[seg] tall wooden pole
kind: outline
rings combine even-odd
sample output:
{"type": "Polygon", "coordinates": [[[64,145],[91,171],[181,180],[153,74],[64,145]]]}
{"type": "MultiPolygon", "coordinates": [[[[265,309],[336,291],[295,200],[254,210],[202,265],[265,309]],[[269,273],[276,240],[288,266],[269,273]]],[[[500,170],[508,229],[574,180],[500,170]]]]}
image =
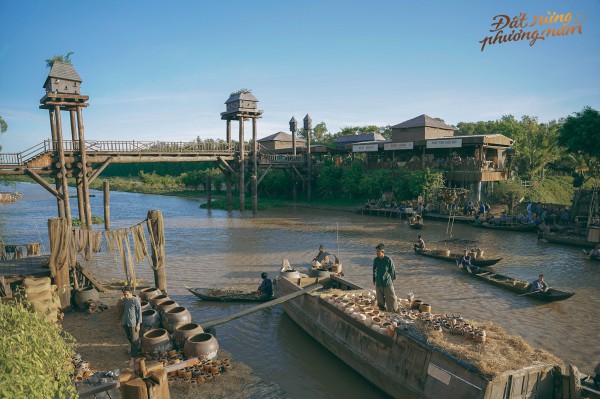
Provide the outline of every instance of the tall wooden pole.
{"type": "MultiPolygon", "coordinates": [[[[57,150],[58,142],[56,130],[56,120],[53,108],[48,108],[49,114],[52,139],[52,149],[55,153],[57,150]]],[[[55,178],[55,183],[56,189],[59,195],[56,196],[57,200],[57,205],[58,213],[59,217],[64,218],[65,216],[63,199],[62,199],[60,194],[61,192],[61,182],[57,174],[55,178]]],[[[55,164],[52,168],[54,169],[55,164]]]]}
{"type": "Polygon", "coordinates": [[[257,139],[257,125],[256,118],[252,118],[253,137],[252,141],[253,145],[252,154],[253,152],[253,165],[252,186],[253,190],[252,194],[253,204],[253,214],[256,215],[257,213],[258,200],[257,189],[258,184],[257,179],[258,170],[257,153],[258,148],[257,139]]]}
{"type": "Polygon", "coordinates": [[[110,230],[110,190],[109,181],[105,180],[104,182],[103,180],[103,191],[104,213],[104,222],[105,230],[110,230]]]}
{"type": "Polygon", "coordinates": [[[87,170],[88,170],[87,163],[87,156],[86,151],[84,129],[82,111],[82,107],[77,107],[77,118],[79,138],[79,150],[81,159],[82,167],[82,181],[84,197],[84,202],[86,218],[86,224],[91,230],[92,224],[92,220],[90,200],[89,189],[89,182],[87,170]]]}
{"type": "Polygon", "coordinates": [[[151,234],[152,252],[152,260],[153,264],[152,268],[154,272],[155,286],[160,289],[163,293],[167,293],[166,263],[165,260],[165,250],[164,227],[162,212],[159,210],[149,210],[147,216],[147,222],[149,230],[151,234]]]}
{"type": "Polygon", "coordinates": [[[239,118],[239,158],[240,162],[239,177],[239,192],[240,208],[240,212],[245,212],[245,156],[244,133],[244,119],[241,115],[239,118]]]}
{"type": "Polygon", "coordinates": [[[50,251],[49,268],[54,281],[58,288],[58,293],[62,308],[70,307],[71,291],[69,274],[70,266],[70,258],[69,253],[71,245],[71,235],[70,222],[65,218],[52,218],[48,220],[48,231],[50,246],[50,251]]]}
{"type": "Polygon", "coordinates": [[[70,226],[72,224],[71,215],[69,195],[68,186],[67,176],[64,153],[63,144],[62,127],[60,111],[60,106],[55,104],[55,113],[56,131],[57,143],[60,167],[60,184],[62,191],[64,199],[63,203],[64,207],[64,213],[68,223],[70,226]]]}
{"type": "Polygon", "coordinates": [[[226,121],[226,140],[228,145],[231,145],[232,140],[231,137],[231,121],[232,120],[228,119],[226,121]]]}
{"type": "MultiPolygon", "coordinates": [[[[86,224],[86,219],[82,181],[81,177],[79,175],[75,175],[77,192],[78,211],[79,217],[83,228],[86,224]]],[[[78,138],[76,122],[76,114],[75,110],[71,109],[69,111],[70,115],[71,135],[74,146],[78,142],[78,138]]]]}

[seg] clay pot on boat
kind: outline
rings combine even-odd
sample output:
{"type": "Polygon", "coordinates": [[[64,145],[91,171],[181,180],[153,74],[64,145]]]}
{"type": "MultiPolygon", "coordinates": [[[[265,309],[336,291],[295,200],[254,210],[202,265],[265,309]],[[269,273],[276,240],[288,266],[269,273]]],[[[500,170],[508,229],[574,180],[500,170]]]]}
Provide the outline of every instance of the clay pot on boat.
{"type": "Polygon", "coordinates": [[[204,331],[200,325],[196,323],[189,323],[178,326],[173,333],[173,340],[176,348],[183,349],[186,341],[189,337],[203,333],[204,331]]]}
{"type": "Polygon", "coordinates": [[[161,353],[167,352],[172,349],[173,346],[169,337],[167,330],[160,328],[150,330],[143,334],[142,341],[142,348],[145,354],[149,356],[157,356],[161,353]]]}
{"type": "Polygon", "coordinates": [[[206,333],[202,333],[189,337],[184,344],[184,351],[186,358],[191,359],[189,358],[198,357],[202,361],[206,361],[214,359],[217,355],[219,347],[218,341],[216,339],[212,334],[206,333]]]}
{"type": "Polygon", "coordinates": [[[146,301],[148,302],[153,298],[159,295],[163,295],[160,289],[156,287],[148,287],[141,290],[140,291],[139,296],[142,301],[146,301]]]}
{"type": "Polygon", "coordinates": [[[171,309],[163,314],[162,321],[163,326],[169,333],[173,333],[177,327],[184,324],[191,323],[192,320],[190,312],[184,307],[179,306],[171,309]]]}

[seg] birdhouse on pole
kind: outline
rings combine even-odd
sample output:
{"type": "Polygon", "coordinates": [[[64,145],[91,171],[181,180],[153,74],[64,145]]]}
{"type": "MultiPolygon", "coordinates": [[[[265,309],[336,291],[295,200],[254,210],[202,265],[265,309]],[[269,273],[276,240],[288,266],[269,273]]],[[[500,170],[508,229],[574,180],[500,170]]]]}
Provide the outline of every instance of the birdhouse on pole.
{"type": "Polygon", "coordinates": [[[75,69],[72,64],[56,61],[55,60],[43,86],[45,89],[47,94],[54,93],[80,95],[80,87],[82,80],[75,69]]]}

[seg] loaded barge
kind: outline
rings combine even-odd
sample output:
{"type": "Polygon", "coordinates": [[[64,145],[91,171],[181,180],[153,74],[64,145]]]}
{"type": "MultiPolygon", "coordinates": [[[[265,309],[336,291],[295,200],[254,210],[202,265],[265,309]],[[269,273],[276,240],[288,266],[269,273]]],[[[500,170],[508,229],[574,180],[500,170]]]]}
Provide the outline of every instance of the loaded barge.
{"type": "Polygon", "coordinates": [[[485,374],[472,364],[456,357],[431,344],[408,324],[392,326],[391,334],[382,333],[342,309],[320,292],[331,289],[347,292],[365,292],[363,288],[339,277],[306,277],[294,278],[280,277],[276,283],[277,295],[281,296],[300,291],[306,287],[317,283],[323,286],[321,290],[289,300],[283,305],[286,312],[297,324],[327,349],[383,391],[395,398],[436,398],[446,397],[482,399],[499,399],[519,397],[528,398],[556,398],[573,399],[580,396],[576,386],[578,372],[574,366],[566,366],[559,361],[539,362],[518,369],[505,371],[496,375],[485,374]]]}

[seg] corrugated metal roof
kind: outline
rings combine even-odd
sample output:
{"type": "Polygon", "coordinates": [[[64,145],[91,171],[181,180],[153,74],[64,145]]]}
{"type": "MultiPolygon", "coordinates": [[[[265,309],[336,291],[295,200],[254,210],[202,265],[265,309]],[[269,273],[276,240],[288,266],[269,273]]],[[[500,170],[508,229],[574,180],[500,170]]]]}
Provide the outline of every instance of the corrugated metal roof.
{"type": "Polygon", "coordinates": [[[392,129],[402,128],[425,127],[432,127],[451,130],[459,130],[442,122],[432,118],[425,114],[421,115],[396,125],[392,126],[392,129]]]}
{"type": "MultiPolygon", "coordinates": [[[[279,132],[271,135],[264,138],[257,140],[260,142],[275,141],[288,142],[292,142],[292,135],[286,132],[281,131],[279,132]]],[[[296,142],[305,142],[305,140],[298,137],[296,137],[296,142]]]]}
{"type": "Polygon", "coordinates": [[[73,81],[82,82],[82,80],[76,71],[72,64],[55,61],[49,73],[48,78],[67,79],[73,81]]]}
{"type": "Polygon", "coordinates": [[[358,142],[365,141],[383,141],[386,139],[379,133],[374,133],[372,134],[366,134],[354,135],[338,137],[336,140],[337,143],[358,142]]]}

